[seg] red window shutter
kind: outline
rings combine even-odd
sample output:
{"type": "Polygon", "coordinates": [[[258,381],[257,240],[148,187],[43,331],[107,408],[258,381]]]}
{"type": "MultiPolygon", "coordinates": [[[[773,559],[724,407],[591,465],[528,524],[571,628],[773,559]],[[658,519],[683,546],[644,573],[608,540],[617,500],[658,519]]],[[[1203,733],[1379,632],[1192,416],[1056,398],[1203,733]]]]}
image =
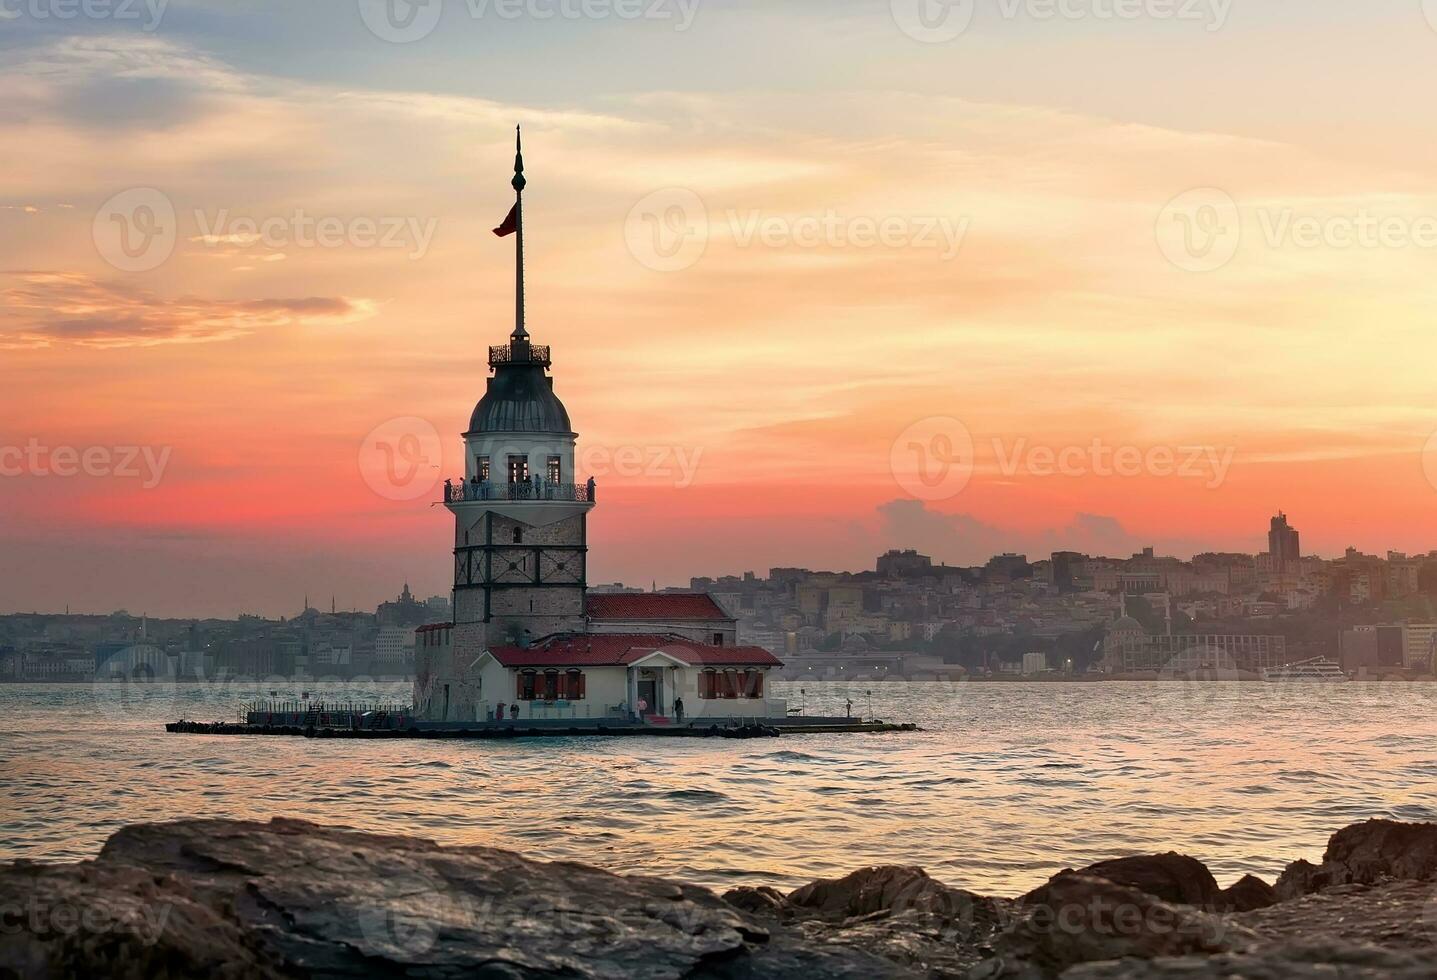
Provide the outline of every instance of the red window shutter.
{"type": "Polygon", "coordinates": [[[524,691],[525,675],[522,673],[516,673],[516,700],[524,700],[524,691]]]}
{"type": "Polygon", "coordinates": [[[586,675],[581,672],[576,677],[578,690],[577,695],[577,699],[584,699],[586,696],[586,675]]]}
{"type": "Polygon", "coordinates": [[[756,670],[752,672],[753,678],[752,688],[752,698],[759,699],[763,698],[764,674],[760,671],[756,670]]]}

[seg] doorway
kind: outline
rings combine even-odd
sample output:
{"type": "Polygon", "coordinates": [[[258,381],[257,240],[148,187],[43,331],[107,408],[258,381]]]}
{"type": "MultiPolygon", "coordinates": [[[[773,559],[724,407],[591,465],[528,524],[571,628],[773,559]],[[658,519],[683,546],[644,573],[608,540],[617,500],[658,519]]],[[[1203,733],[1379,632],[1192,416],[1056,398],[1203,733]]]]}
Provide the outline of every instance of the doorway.
{"type": "Polygon", "coordinates": [[[637,693],[638,701],[643,706],[637,709],[641,720],[655,714],[662,714],[662,688],[658,672],[653,670],[643,669],[637,682],[637,693]]]}

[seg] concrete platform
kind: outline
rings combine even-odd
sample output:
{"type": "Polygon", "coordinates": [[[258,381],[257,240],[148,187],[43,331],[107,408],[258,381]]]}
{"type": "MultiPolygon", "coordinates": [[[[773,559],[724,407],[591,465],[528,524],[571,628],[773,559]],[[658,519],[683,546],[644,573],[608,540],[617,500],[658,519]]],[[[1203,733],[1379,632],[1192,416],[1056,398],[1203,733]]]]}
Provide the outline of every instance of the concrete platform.
{"type": "Polygon", "coordinates": [[[467,726],[436,723],[422,723],[403,729],[368,729],[307,726],[267,726],[238,723],[182,721],[166,724],[166,732],[182,734],[361,739],[440,739],[493,740],[588,737],[752,738],[844,733],[893,733],[918,731],[918,725],[816,718],[807,720],[787,719],[775,723],[722,726],[709,724],[649,725],[619,722],[574,724],[570,722],[475,723],[467,726]]]}

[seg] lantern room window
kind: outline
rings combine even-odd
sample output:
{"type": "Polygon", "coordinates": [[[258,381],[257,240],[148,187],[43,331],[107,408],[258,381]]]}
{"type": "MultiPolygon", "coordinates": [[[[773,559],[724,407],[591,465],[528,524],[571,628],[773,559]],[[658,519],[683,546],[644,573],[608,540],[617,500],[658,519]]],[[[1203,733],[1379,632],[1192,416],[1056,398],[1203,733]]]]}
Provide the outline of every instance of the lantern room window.
{"type": "Polygon", "coordinates": [[[562,471],[562,464],[561,457],[557,456],[549,456],[547,459],[547,478],[550,483],[555,484],[561,483],[562,471]]]}

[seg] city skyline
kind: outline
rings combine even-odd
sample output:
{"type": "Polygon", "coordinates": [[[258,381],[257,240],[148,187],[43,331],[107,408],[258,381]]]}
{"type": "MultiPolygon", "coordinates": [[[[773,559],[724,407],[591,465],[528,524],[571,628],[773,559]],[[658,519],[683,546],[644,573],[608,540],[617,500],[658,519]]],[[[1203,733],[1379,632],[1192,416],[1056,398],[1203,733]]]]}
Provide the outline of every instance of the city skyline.
{"type": "Polygon", "coordinates": [[[482,392],[485,347],[510,319],[511,253],[489,233],[506,206],[511,125],[523,120],[531,147],[529,322],[558,352],[559,385],[606,501],[591,530],[594,581],[682,581],[715,569],[793,565],[851,568],[889,547],[919,547],[959,564],[1002,553],[1246,550],[1278,507],[1299,515],[1311,552],[1424,550],[1435,541],[1437,387],[1428,378],[1426,232],[1437,211],[1431,123],[1404,98],[1437,45],[1420,5],[1389,0],[1320,16],[1213,4],[1210,22],[1076,20],[1056,39],[1037,18],[980,12],[966,35],[934,44],[891,7],[763,11],[669,6],[670,20],[576,17],[547,32],[525,17],[477,22],[454,3],[426,37],[395,44],[348,3],[293,10],[256,0],[274,34],[241,33],[220,3],[171,4],[156,25],[7,18],[5,78],[19,101],[0,127],[15,152],[0,220],[0,344],[9,367],[1,524],[5,608],[117,607],[232,614],[240,603],[267,612],[319,582],[362,605],[386,595],[394,572],[442,592],[447,524],[432,508],[441,478],[460,474],[464,403],[482,392]],[[1242,235],[1222,265],[1171,253],[1164,222],[1222,214],[1225,198],[1240,212],[1242,235]],[[972,444],[962,487],[917,492],[894,457],[913,446],[972,444]],[[413,434],[434,485],[426,497],[378,493],[361,470],[413,434]],[[1294,30],[1364,71],[1337,84],[1279,42],[1294,30]],[[154,266],[114,249],[171,208],[167,254],[154,266]],[[111,453],[94,476],[42,476],[54,451],[111,453]],[[670,65],[671,91],[639,93],[626,62],[670,65]],[[752,17],[813,42],[773,59],[752,17]],[[1292,113],[1299,96],[1323,103],[1321,127],[1292,113]],[[725,72],[736,52],[752,84],[734,91],[725,72]],[[540,59],[556,67],[542,79],[504,69],[540,59]],[[861,78],[831,70],[863,46],[861,78]],[[1119,453],[1142,457],[1132,474],[1110,472],[1119,453]],[[606,74],[583,52],[602,35],[606,74]],[[1142,79],[1164,77],[1162,100],[1142,79]]]}

